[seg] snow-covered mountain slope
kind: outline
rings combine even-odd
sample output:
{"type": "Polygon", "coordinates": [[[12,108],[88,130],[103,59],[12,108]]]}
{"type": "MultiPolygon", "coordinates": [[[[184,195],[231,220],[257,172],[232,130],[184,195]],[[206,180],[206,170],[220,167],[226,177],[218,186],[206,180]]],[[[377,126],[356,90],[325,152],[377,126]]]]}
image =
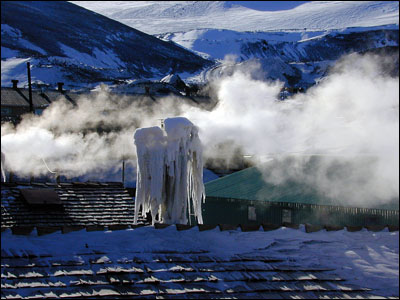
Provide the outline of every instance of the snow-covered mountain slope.
{"type": "Polygon", "coordinates": [[[205,80],[231,73],[238,68],[246,68],[255,62],[260,65],[264,78],[284,81],[287,85],[308,86],[313,84],[321,78],[340,56],[354,52],[364,52],[386,47],[398,47],[398,30],[399,4],[394,1],[371,1],[367,2],[343,1],[315,1],[311,2],[261,1],[256,2],[236,1],[209,1],[201,2],[185,1],[107,2],[92,2],[80,1],[76,3],[131,26],[135,26],[166,41],[172,41],[206,58],[221,61],[228,55],[229,59],[203,73],[195,80],[205,80]]]}
{"type": "MultiPolygon", "coordinates": [[[[384,25],[386,26],[363,27],[357,27],[342,29],[319,31],[281,31],[259,32],[241,32],[229,30],[217,29],[200,29],[181,32],[177,32],[155,35],[165,41],[172,41],[205,57],[221,60],[227,55],[231,54],[237,55],[241,61],[249,57],[245,48],[258,43],[262,43],[265,48],[268,44],[267,48],[274,47],[278,51],[283,47],[288,47],[293,49],[287,52],[288,60],[299,59],[304,60],[306,54],[298,49],[308,45],[318,43],[326,40],[341,39],[347,37],[364,36],[377,39],[370,40],[369,44],[369,48],[382,46],[397,45],[394,41],[397,40],[393,33],[386,36],[382,32],[388,32],[399,29],[397,25],[384,25]],[[376,33],[367,33],[372,31],[376,33]]],[[[331,53],[330,55],[336,55],[331,53]]]]}
{"type": "Polygon", "coordinates": [[[186,32],[198,29],[224,29],[238,31],[274,31],[305,30],[309,31],[338,29],[350,27],[363,27],[376,26],[399,23],[399,5],[397,1],[319,1],[297,2],[301,5],[290,8],[283,0],[280,7],[273,6],[269,1],[259,1],[258,5],[252,5],[245,1],[70,1],[76,4],[119,21],[127,25],[140,30],[149,34],[158,34],[170,32],[186,32]]]}
{"type": "Polygon", "coordinates": [[[1,1],[1,31],[2,87],[11,85],[10,79],[18,79],[26,83],[26,61],[31,60],[33,81],[53,84],[58,81],[64,81],[67,87],[83,85],[100,82],[106,82],[120,79],[161,78],[172,72],[195,72],[212,63],[170,42],[166,42],[68,2],[50,1],[1,1]]]}
{"type": "Polygon", "coordinates": [[[160,36],[161,38],[179,43],[204,56],[220,60],[229,55],[233,55],[234,63],[227,61],[209,71],[208,76],[217,77],[224,73],[229,73],[238,68],[243,68],[256,61],[260,64],[266,78],[273,79],[278,79],[290,85],[296,85],[307,86],[314,83],[319,78],[324,75],[327,69],[338,59],[342,56],[354,52],[366,52],[383,48],[390,52],[394,52],[392,48],[398,48],[399,40],[398,27],[389,25],[380,27],[360,28],[354,28],[343,30],[335,30],[323,32],[310,32],[306,33],[292,32],[239,32],[224,30],[197,30],[184,33],[173,33],[160,36]]]}

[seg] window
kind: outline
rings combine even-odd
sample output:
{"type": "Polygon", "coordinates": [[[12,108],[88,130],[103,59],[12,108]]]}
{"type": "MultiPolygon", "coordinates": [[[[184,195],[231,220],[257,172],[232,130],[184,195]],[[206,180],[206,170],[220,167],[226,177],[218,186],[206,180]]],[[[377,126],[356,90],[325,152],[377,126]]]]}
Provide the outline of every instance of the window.
{"type": "Polygon", "coordinates": [[[283,209],[282,212],[282,223],[292,223],[292,221],[291,210],[287,209],[283,209]]]}
{"type": "Polygon", "coordinates": [[[255,207],[253,206],[248,206],[248,220],[255,221],[257,220],[256,211],[255,207]]]}
{"type": "Polygon", "coordinates": [[[376,215],[370,215],[365,217],[365,221],[366,225],[378,225],[380,224],[379,219],[380,218],[376,215]]]}
{"type": "Polygon", "coordinates": [[[42,114],[44,110],[45,109],[40,108],[38,108],[34,110],[34,114],[37,115],[42,115],[42,114]]]}
{"type": "Polygon", "coordinates": [[[1,107],[1,115],[10,115],[11,113],[11,108],[7,107],[1,107]]]}

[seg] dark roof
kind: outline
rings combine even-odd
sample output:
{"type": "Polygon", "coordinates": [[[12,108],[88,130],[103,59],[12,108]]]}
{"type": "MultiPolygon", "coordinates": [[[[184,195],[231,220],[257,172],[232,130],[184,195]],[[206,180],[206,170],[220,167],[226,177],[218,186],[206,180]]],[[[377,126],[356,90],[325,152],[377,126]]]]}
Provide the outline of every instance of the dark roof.
{"type": "Polygon", "coordinates": [[[21,192],[22,197],[24,198],[28,205],[41,205],[52,204],[61,205],[62,203],[58,194],[54,189],[49,189],[45,188],[47,189],[22,189],[21,192]]]}
{"type": "Polygon", "coordinates": [[[3,88],[2,86],[1,91],[1,105],[4,106],[29,106],[28,100],[22,94],[18,93],[16,89],[10,88],[3,88]]]}
{"type": "MultiPolygon", "coordinates": [[[[335,199],[328,198],[322,195],[312,187],[295,181],[288,181],[282,184],[277,185],[268,183],[264,180],[261,172],[256,167],[252,167],[231,174],[209,182],[205,184],[206,197],[224,198],[259,201],[275,202],[296,203],[320,205],[345,206],[349,204],[336,202],[335,199]]],[[[367,208],[399,210],[399,206],[398,199],[385,205],[373,204],[376,206],[367,208]]],[[[364,204],[368,205],[369,203],[364,204]]]]}
{"type": "MultiPolygon", "coordinates": [[[[54,90],[46,90],[42,92],[37,90],[32,90],[32,99],[34,107],[46,107],[51,103],[60,99],[64,98],[73,104],[76,104],[79,98],[83,96],[88,97],[95,97],[99,93],[98,91],[86,92],[81,92],[65,91],[61,92],[54,90]]],[[[1,87],[1,106],[20,106],[29,107],[29,91],[25,88],[20,88],[16,89],[8,87],[1,87]]],[[[152,95],[125,93],[112,93],[116,96],[118,94],[124,96],[118,101],[129,104],[134,101],[146,101],[149,103],[165,98],[165,95],[150,94],[152,95]]],[[[196,101],[196,100],[177,94],[173,95],[183,101],[196,101]]]]}
{"type": "MultiPolygon", "coordinates": [[[[1,106],[22,106],[29,107],[29,91],[26,89],[21,89],[7,88],[1,87],[1,106]]],[[[34,108],[45,107],[51,103],[38,91],[32,91],[32,100],[34,108]]]]}
{"type": "MultiPolygon", "coordinates": [[[[87,182],[85,183],[78,182],[74,183],[63,183],[59,184],[51,183],[37,183],[27,186],[2,183],[1,222],[1,228],[27,226],[45,227],[57,226],[86,226],[97,225],[101,226],[122,225],[130,225],[134,223],[134,200],[124,188],[122,183],[103,183],[87,182]],[[62,209],[54,209],[45,205],[29,205],[22,196],[21,191],[27,189],[33,189],[37,191],[41,189],[41,196],[47,194],[52,190],[56,192],[62,204],[62,209]]],[[[36,199],[36,202],[41,200],[36,199]]]]}
{"type": "Polygon", "coordinates": [[[374,298],[373,291],[346,283],[345,279],[335,274],[334,270],[315,265],[311,262],[299,261],[290,257],[286,260],[268,250],[259,251],[222,257],[206,251],[177,251],[173,249],[154,252],[117,253],[95,250],[91,244],[85,251],[68,255],[53,256],[43,248],[34,253],[29,250],[2,249],[1,254],[1,299],[42,298],[51,299],[58,298],[92,298],[115,299],[158,298],[177,299],[181,298],[198,299],[228,298],[235,299],[286,299],[296,297],[303,299],[356,298],[374,298]]]}
{"type": "Polygon", "coordinates": [[[80,93],[67,91],[63,91],[61,94],[59,91],[52,90],[48,90],[44,92],[45,97],[46,97],[52,102],[64,98],[74,104],[84,93],[80,93]]]}
{"type": "MultiPolygon", "coordinates": [[[[64,91],[61,93],[58,91],[54,91],[48,90],[44,91],[32,90],[32,101],[35,108],[43,107],[47,106],[53,102],[62,98],[65,98],[72,103],[76,103],[77,99],[83,94],[81,93],[70,92],[64,91]]],[[[22,106],[29,107],[29,93],[28,89],[24,88],[20,88],[16,89],[7,87],[1,87],[1,106],[22,106]]]]}
{"type": "MultiPolygon", "coordinates": [[[[50,103],[42,94],[40,91],[32,91],[32,99],[34,107],[44,107],[49,105],[50,103]]],[[[17,89],[20,91],[27,101],[28,104],[29,102],[29,90],[27,89],[17,89]]]]}

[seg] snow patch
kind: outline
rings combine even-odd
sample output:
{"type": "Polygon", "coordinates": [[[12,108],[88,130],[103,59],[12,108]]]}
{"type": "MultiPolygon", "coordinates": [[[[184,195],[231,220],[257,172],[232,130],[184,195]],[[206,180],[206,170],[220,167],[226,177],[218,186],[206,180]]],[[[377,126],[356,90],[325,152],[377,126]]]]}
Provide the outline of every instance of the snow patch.
{"type": "MultiPolygon", "coordinates": [[[[61,43],[58,43],[61,49],[67,57],[71,58],[75,64],[82,64],[97,68],[122,68],[126,67],[126,66],[113,51],[109,49],[103,50],[98,49],[97,47],[92,50],[92,55],[87,53],[83,53],[76,50],[68,46],[61,43]]],[[[65,59],[64,57],[60,59],[65,59]]]]}
{"type": "Polygon", "coordinates": [[[14,38],[18,38],[22,37],[22,35],[21,31],[17,29],[6,24],[1,24],[1,32],[2,36],[4,34],[10,35],[9,36],[14,38]]]}
{"type": "Polygon", "coordinates": [[[25,39],[19,39],[18,42],[18,44],[24,48],[32,50],[38,52],[43,55],[47,55],[47,52],[41,48],[35,45],[29,41],[25,39]]]}
{"type": "Polygon", "coordinates": [[[19,55],[19,51],[15,50],[5,47],[1,46],[1,58],[2,60],[10,58],[14,58],[18,56],[19,55]]]}
{"type": "Polygon", "coordinates": [[[8,58],[10,59],[2,60],[1,63],[1,85],[4,86],[10,86],[12,85],[11,80],[15,79],[20,81],[27,81],[26,61],[27,62],[31,60],[31,58],[8,58]]]}

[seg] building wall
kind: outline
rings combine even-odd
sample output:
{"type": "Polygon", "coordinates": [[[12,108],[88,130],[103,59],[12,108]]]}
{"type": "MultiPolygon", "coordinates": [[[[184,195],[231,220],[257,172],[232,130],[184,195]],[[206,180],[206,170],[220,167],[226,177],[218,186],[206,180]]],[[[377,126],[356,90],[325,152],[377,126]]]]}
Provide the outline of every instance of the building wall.
{"type": "Polygon", "coordinates": [[[29,111],[29,106],[3,106],[2,104],[1,109],[1,117],[7,117],[5,116],[12,117],[19,116],[25,113],[28,113],[29,111]]]}
{"type": "Polygon", "coordinates": [[[284,223],[325,225],[346,226],[392,225],[399,226],[399,211],[393,210],[372,209],[360,208],[349,208],[337,206],[328,206],[280,202],[278,203],[222,198],[207,197],[205,202],[202,206],[204,224],[243,224],[270,223],[280,225],[284,223]]]}
{"type": "Polygon", "coordinates": [[[29,112],[29,107],[21,106],[3,106],[2,104],[1,109],[1,122],[10,122],[16,124],[20,122],[21,118],[22,115],[29,112]]]}

